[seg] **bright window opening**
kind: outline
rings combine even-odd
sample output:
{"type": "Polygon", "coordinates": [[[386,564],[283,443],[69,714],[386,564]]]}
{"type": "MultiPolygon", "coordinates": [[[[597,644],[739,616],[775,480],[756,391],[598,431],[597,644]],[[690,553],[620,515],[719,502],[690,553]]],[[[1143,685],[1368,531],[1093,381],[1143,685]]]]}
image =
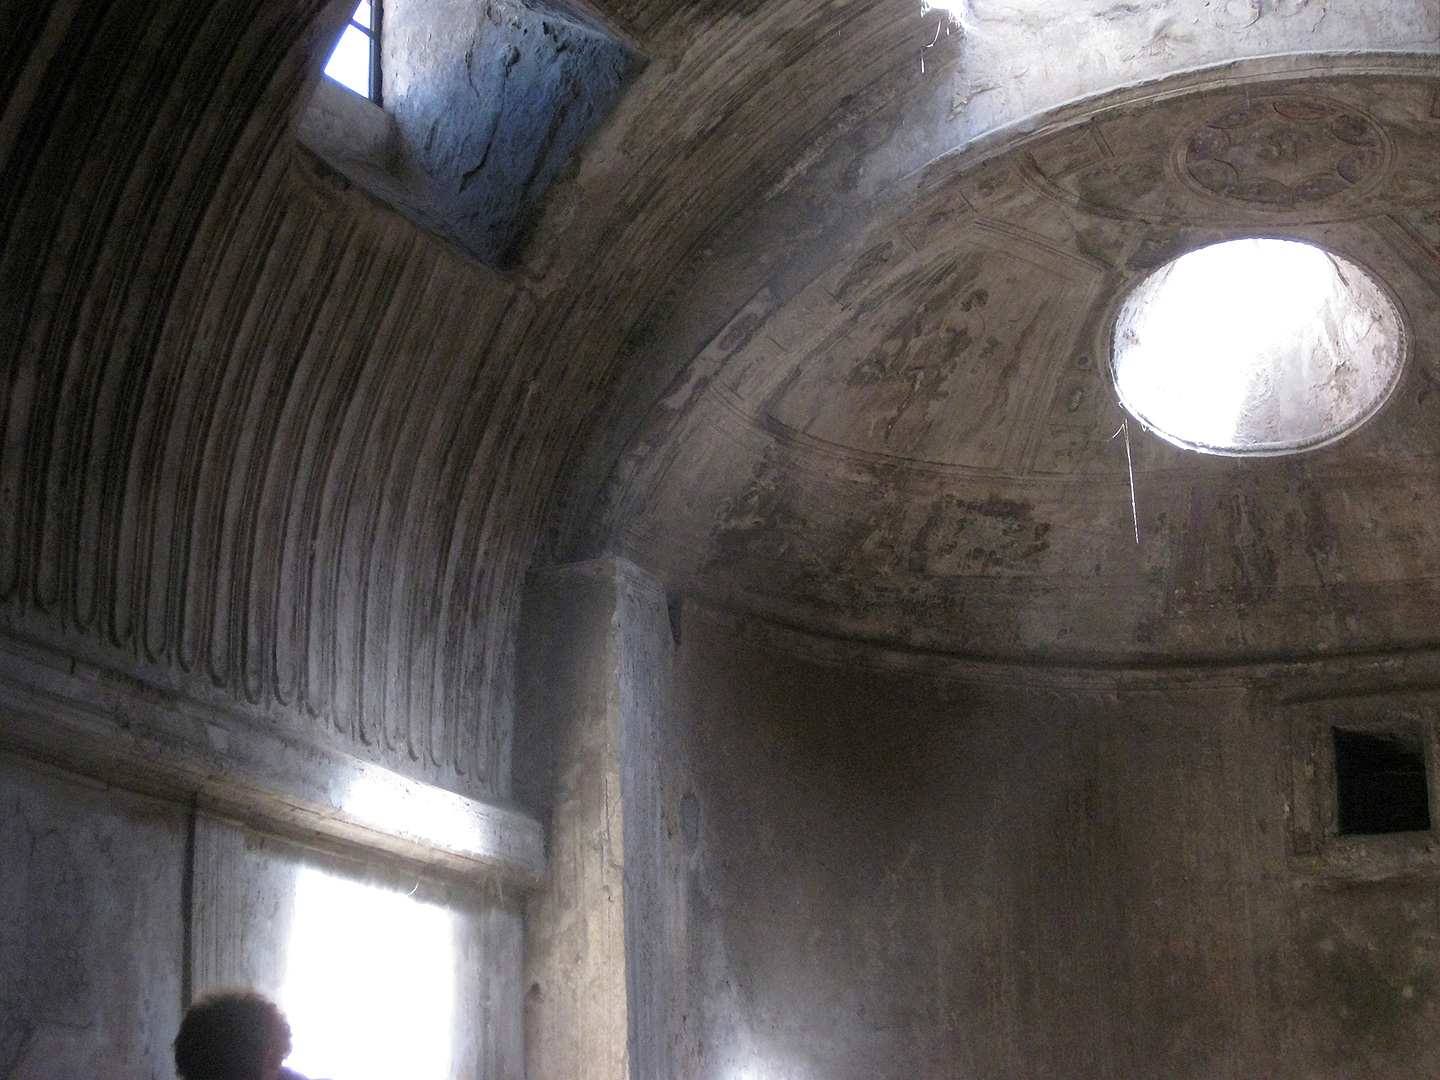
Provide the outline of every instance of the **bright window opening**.
{"type": "Polygon", "coordinates": [[[361,0],[350,20],[340,37],[324,69],[326,75],[359,95],[375,101],[379,100],[378,57],[378,4],[372,5],[372,0],[361,0]]]}
{"type": "Polygon", "coordinates": [[[278,999],[291,1024],[294,1048],[286,1064],[302,1074],[344,1080],[449,1080],[455,989],[454,929],[452,916],[444,909],[383,888],[337,877],[306,866],[298,874],[285,984],[278,999]]]}
{"type": "Polygon", "coordinates": [[[1244,239],[1212,245],[1181,256],[1145,279],[1123,304],[1115,325],[1112,371],[1121,405],[1144,426],[1176,445],[1201,452],[1238,456],[1289,453],[1325,445],[1353,431],[1379,410],[1399,380],[1406,349],[1401,315],[1386,293],[1358,266],[1310,244],[1276,239],[1244,239]]]}

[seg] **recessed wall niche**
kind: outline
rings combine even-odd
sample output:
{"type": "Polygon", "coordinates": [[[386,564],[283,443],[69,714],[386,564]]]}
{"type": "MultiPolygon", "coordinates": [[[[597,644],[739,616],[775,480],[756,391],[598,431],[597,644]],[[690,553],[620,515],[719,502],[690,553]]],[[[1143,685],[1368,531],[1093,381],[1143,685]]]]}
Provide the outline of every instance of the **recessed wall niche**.
{"type": "Polygon", "coordinates": [[[477,4],[458,0],[385,0],[376,55],[383,84],[383,107],[327,78],[319,78],[297,128],[298,141],[356,186],[494,269],[512,264],[530,215],[561,168],[645,64],[645,57],[603,31],[553,9],[505,0],[477,4]]]}
{"type": "Polygon", "coordinates": [[[1410,692],[1282,705],[1289,727],[1290,781],[1287,804],[1291,853],[1323,876],[1377,879],[1421,870],[1440,871],[1440,847],[1432,829],[1435,780],[1433,767],[1440,738],[1440,694],[1410,692]]]}
{"type": "Polygon", "coordinates": [[[1352,730],[1332,728],[1335,768],[1337,823],[1339,835],[1370,835],[1429,831],[1431,822],[1425,748],[1421,733],[1409,725],[1401,725],[1396,729],[1352,730]]]}

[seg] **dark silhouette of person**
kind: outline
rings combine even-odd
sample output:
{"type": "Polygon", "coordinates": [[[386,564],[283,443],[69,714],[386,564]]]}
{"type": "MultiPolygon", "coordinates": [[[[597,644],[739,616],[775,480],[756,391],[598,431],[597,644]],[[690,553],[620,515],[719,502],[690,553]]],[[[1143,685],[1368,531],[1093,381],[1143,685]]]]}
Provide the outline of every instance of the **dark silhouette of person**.
{"type": "Polygon", "coordinates": [[[186,1010],[173,1046],[177,1073],[181,1080],[305,1080],[298,1074],[284,1068],[282,1063],[291,1051],[291,1031],[287,1020],[276,1004],[254,990],[237,988],[211,992],[203,996],[186,1010]]]}

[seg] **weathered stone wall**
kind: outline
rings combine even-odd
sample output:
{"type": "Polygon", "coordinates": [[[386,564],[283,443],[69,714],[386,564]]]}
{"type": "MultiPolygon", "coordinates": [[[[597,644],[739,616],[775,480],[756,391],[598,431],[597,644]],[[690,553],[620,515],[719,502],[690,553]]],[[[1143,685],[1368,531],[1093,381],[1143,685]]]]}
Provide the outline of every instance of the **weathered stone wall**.
{"type": "MultiPolygon", "coordinates": [[[[1312,694],[1353,693],[1356,683],[1288,672],[1195,672],[1166,675],[980,670],[892,656],[806,658],[793,637],[782,648],[744,639],[756,629],[689,609],[675,668],[689,770],[666,777],[697,818],[688,874],[690,988],[701,1004],[697,1077],[1185,1077],[1419,1077],[1440,1067],[1431,1033],[1440,1014],[1440,869],[1429,833],[1353,842],[1343,856],[1299,850],[1290,817],[1300,765],[1291,736],[1310,716],[1312,694]]],[[[1330,710],[1434,715],[1440,694],[1386,691],[1398,672],[1376,667],[1363,680],[1375,694],[1344,696],[1330,710]]]]}
{"type": "MultiPolygon", "coordinates": [[[[523,577],[533,560],[608,550],[618,523],[597,510],[645,444],[710,376],[727,326],[754,327],[746,304],[790,302],[826,269],[865,261],[867,232],[915,203],[920,168],[963,148],[989,152],[1069,100],[1244,57],[1257,78],[1331,63],[1329,52],[1434,57],[1438,14],[1430,1],[1220,4],[1197,1],[1096,7],[1083,27],[1050,4],[969,7],[959,34],[917,14],[915,0],[569,3],[610,22],[651,62],[544,201],[513,273],[496,276],[357,191],[292,140],[296,120],[350,0],[119,0],[8,5],[0,81],[0,674],[50,668],[10,696],[33,734],[50,707],[141,749],[181,729],[222,777],[241,744],[282,746],[281,764],[356,757],[480,799],[509,796],[515,642],[523,577]]],[[[1011,1070],[1101,1061],[1144,1072],[1181,1061],[1262,1068],[1271,1035],[1248,1017],[1274,1020],[1299,1061],[1390,1061],[1430,992],[1418,974],[1390,1014],[1386,978],[1408,978],[1399,959],[1365,982],[1374,926],[1428,965],[1428,946],[1399,887],[1291,888],[1263,782],[1266,719],[1228,689],[1170,687],[1151,709],[1107,689],[1056,709],[1029,690],[986,684],[974,707],[936,703],[935,683],[746,661],[728,671],[720,644],[684,646],[695,784],[674,764],[660,768],[659,812],[634,823],[691,852],[695,957],[679,1021],[661,1026],[682,1076],[703,1044],[705,1069],[791,1055],[819,1070],[920,1075],[932,1060],[1011,1070]],[[962,917],[938,919],[905,898],[916,887],[960,897],[962,917]],[[856,765],[824,734],[853,702],[874,705],[851,724],[856,765]],[[1183,816],[1164,777],[1205,795],[1183,816]],[[1084,793],[1064,795],[1075,774],[1096,780],[1093,826],[1084,793]],[[1214,723],[1252,758],[1226,758],[1209,737],[1214,723]],[[1225,947],[1211,952],[1176,931],[1193,921],[1225,947]],[[1220,794],[1233,790],[1269,810],[1254,819],[1220,794]],[[1130,720],[1165,725],[1153,740],[1135,735],[1130,720]],[[924,743],[937,729],[960,732],[955,746],[924,743]]],[[[44,939],[79,933],[94,965],[158,964],[156,999],[174,990],[173,939],[161,934],[124,959],[114,949],[134,928],[106,923],[150,893],[180,894],[111,850],[175,854],[174,814],[46,793],[24,781],[14,820],[39,821],[74,852],[78,877],[5,879],[4,915],[44,939]],[[115,907],[78,907],[89,880],[115,907]]],[[[15,954],[0,971],[20,1007],[3,1052],[21,1054],[122,999],[90,969],[55,989],[34,981],[32,956],[15,954]]],[[[61,1059],[94,1076],[98,1061],[156,1062],[157,1011],[84,1027],[61,1059]]],[[[1225,558],[1251,535],[1243,498],[1214,534],[1225,558]]],[[[838,557],[886,537],[847,527],[838,557]]],[[[765,537],[782,547],[810,526],[791,517],[765,537]]],[[[512,1044],[495,1035],[497,1069],[513,1068],[512,1044]]],[[[1270,633],[1297,617],[1277,598],[1270,633]]],[[[19,712],[4,712],[0,734],[11,747],[19,712]]],[[[776,574],[761,544],[756,577],[776,574]]],[[[670,874],[664,852],[645,873],[670,874]]]]}
{"type": "Polygon", "coordinates": [[[21,1080],[80,1080],[87,1077],[173,1077],[170,1046],[180,1021],[187,823],[183,808],[113,791],[7,757],[0,755],[0,1076],[21,1080]]]}
{"type": "MultiPolygon", "coordinates": [[[[940,159],[896,198],[898,213],[803,286],[804,243],[787,246],[782,263],[749,263],[757,289],[660,399],[614,476],[602,536],[619,529],[623,550],[688,591],[825,634],[1025,662],[1040,657],[1121,663],[1293,656],[1432,643],[1437,604],[1431,455],[1440,336],[1440,120],[1434,62],[1410,55],[1294,60],[1266,71],[1230,64],[1135,88],[1133,100],[1051,119],[1063,126],[1004,152],[940,159]],[[1108,365],[1116,308],[1129,291],[1179,252],[1244,235],[1280,235],[1313,243],[1365,267],[1393,295],[1408,329],[1404,376],[1375,418],[1344,440],[1306,454],[1236,461],[1182,449],[1124,419],[1108,365]],[[1191,141],[1241,162],[1243,170],[1192,154],[1191,141]],[[1355,126],[1358,151],[1328,130],[1342,120],[1355,126]],[[1359,77],[1342,74],[1348,64],[1376,65],[1359,77]]],[[[1227,326],[1234,312],[1208,304],[1207,317],[1227,326]]]]}
{"type": "Polygon", "coordinates": [[[1072,100],[1227,59],[1345,48],[1361,54],[1436,52],[1436,11],[1426,2],[1228,5],[1154,3],[1066,22],[1053,5],[971,6],[969,23],[947,35],[910,0],[874,3],[580,4],[651,61],[535,209],[535,226],[509,277],[495,276],[353,188],[293,141],[294,128],[348,4],[267,0],[20,5],[0,60],[0,416],[0,618],[8,631],[112,664],[170,693],[237,700],[256,718],[477,797],[506,797],[514,633],[522,576],[533,559],[605,551],[612,530],[586,531],[613,467],[668,384],[762,288],[786,300],[905,198],[916,169],[1072,100]],[[1087,41],[1115,64],[1050,65],[1048,56],[1076,48],[1082,23],[1087,41]]]}
{"type": "Polygon", "coordinates": [[[523,370],[485,363],[489,350],[510,350],[515,292],[357,194],[294,144],[288,122],[336,27],[318,4],[123,5],[37,8],[18,25],[0,151],[3,236],[4,507],[0,520],[0,599],[8,628],[121,664],[163,692],[238,701],[263,726],[280,726],[472,795],[503,796],[508,777],[508,653],[474,637],[495,603],[488,575],[512,576],[522,525],[486,514],[488,477],[506,469],[517,427],[476,422],[477,416],[506,411],[525,393],[523,370]],[[441,536],[434,558],[413,556],[441,536]]]}
{"type": "Polygon", "coordinates": [[[598,1080],[628,1080],[631,1070],[629,975],[627,960],[628,895],[627,806],[623,746],[627,718],[620,710],[618,569],[612,561],[548,571],[528,588],[519,651],[519,698],[526,721],[516,745],[516,792],[547,827],[547,878],[526,909],[526,1009],[527,1075],[534,1080],[561,1080],[576,1075],[598,1080]]]}

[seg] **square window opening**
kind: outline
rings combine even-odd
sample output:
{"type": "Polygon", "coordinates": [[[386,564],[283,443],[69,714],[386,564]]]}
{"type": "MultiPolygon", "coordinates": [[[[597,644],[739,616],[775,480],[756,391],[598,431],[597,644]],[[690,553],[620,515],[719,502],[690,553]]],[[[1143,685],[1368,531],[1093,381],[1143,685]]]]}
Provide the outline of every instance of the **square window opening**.
{"type": "Polygon", "coordinates": [[[1431,828],[1428,779],[1423,741],[1419,733],[1404,730],[1360,731],[1333,728],[1339,834],[1344,835],[1367,835],[1427,831],[1431,828]]]}

